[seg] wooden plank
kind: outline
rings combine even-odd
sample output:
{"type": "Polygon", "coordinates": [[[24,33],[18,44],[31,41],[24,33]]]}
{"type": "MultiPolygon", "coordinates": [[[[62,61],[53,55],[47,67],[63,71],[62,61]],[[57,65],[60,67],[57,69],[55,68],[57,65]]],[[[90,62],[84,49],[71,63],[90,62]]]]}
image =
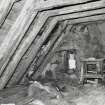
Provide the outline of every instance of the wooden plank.
{"type": "MultiPolygon", "coordinates": [[[[76,1],[72,0],[55,0],[51,1],[53,0],[47,0],[49,1],[45,0],[47,1],[40,0],[40,2],[37,2],[36,6],[37,5],[35,9],[39,9],[40,7],[40,10],[51,9],[65,6],[65,7],[68,6],[72,6],[82,4],[80,5],[84,4],[88,3],[86,4],[91,3],[96,3],[100,4],[100,3],[103,4],[105,1],[105,0],[95,0],[97,1],[91,0],[74,0],[76,1]]],[[[93,6],[93,5],[92,4],[92,6],[93,6]]],[[[102,5],[101,5],[101,6],[102,6],[102,5]]]]}
{"type": "Polygon", "coordinates": [[[102,75],[98,74],[87,74],[85,75],[84,73],[84,78],[98,78],[102,79],[103,78],[102,75]]]}
{"type": "MultiPolygon", "coordinates": [[[[1,84],[0,85],[1,85],[0,87],[3,86],[2,89],[6,84],[7,83],[9,78],[10,78],[13,72],[14,72],[18,61],[19,62],[19,60],[21,57],[19,57],[21,53],[20,53],[21,51],[24,51],[23,48],[22,49],[20,49],[21,51],[19,51],[20,54],[16,53],[17,55],[15,55],[14,59],[10,62],[10,65],[8,67],[6,71],[2,77],[1,81],[0,81],[1,84]],[[18,58],[19,58],[19,59],[18,58]],[[10,74],[10,75],[9,75],[10,74]],[[3,80],[4,80],[4,81],[3,80]]],[[[62,16],[61,21],[63,19],[65,20],[64,17],[67,19],[68,17],[67,16],[62,16]]],[[[29,42],[32,42],[30,40],[32,40],[32,36],[31,39],[29,38],[27,39],[28,41],[27,41],[29,45],[29,42]]],[[[69,17],[69,20],[73,14],[69,17]]],[[[25,47],[28,46],[27,44],[25,47]]],[[[87,20],[89,21],[87,17],[87,20]]],[[[84,14],[82,13],[81,15],[84,14]]],[[[86,14],[85,14],[86,15],[86,14]]],[[[93,19],[94,20],[94,19],[93,19]]]]}
{"type": "Polygon", "coordinates": [[[13,5],[15,1],[16,0],[1,0],[0,3],[0,27],[1,27],[5,20],[13,5]]]}
{"type": "MultiPolygon", "coordinates": [[[[26,8],[30,9],[27,6],[27,5],[23,8],[23,13],[22,11],[19,17],[11,29],[6,38],[4,41],[4,42],[0,48],[1,52],[0,53],[0,58],[1,60],[0,65],[1,63],[0,68],[1,68],[0,72],[0,76],[1,75],[9,61],[11,57],[15,51],[20,42],[24,36],[24,34],[26,31],[26,30],[32,21],[33,19],[36,15],[38,11],[36,11],[34,15],[30,14],[34,11],[33,10],[30,6],[31,10],[29,10],[30,16],[28,14],[28,17],[25,11],[27,10],[26,8]],[[30,22],[29,20],[27,24],[28,25],[24,24],[27,20],[25,19],[27,19],[30,18],[30,22]],[[22,17],[24,16],[25,18],[22,17]],[[23,30],[25,31],[20,31],[23,30]],[[20,20],[20,24],[19,22],[20,20]],[[15,33],[15,37],[14,35],[15,33]]],[[[67,7],[67,11],[66,13],[67,13],[71,12],[69,13],[80,11],[94,8],[102,6],[102,2],[94,3],[94,2],[92,3],[83,5],[79,5],[68,8],[67,7]]],[[[61,9],[60,11],[59,9],[57,13],[54,9],[54,11],[50,13],[51,12],[47,12],[50,14],[47,14],[47,17],[57,15],[65,14],[65,13],[66,9],[61,9]],[[63,11],[65,12],[62,12],[63,11]]],[[[27,4],[29,3],[25,3],[27,4]]]]}

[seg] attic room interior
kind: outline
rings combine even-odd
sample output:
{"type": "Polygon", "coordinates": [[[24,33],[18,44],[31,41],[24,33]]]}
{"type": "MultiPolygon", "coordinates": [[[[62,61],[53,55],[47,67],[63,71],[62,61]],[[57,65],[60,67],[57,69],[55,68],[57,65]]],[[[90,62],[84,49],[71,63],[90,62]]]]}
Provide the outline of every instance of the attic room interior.
{"type": "Polygon", "coordinates": [[[105,28],[105,0],[1,0],[0,3],[0,105],[105,105],[105,99],[104,101],[105,93],[105,28]]]}

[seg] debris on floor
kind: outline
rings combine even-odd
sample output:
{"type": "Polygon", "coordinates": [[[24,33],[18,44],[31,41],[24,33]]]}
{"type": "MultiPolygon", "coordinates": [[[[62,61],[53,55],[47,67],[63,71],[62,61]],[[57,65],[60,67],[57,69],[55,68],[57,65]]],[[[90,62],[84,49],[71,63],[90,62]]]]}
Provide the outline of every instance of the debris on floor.
{"type": "Polygon", "coordinates": [[[25,86],[20,87],[16,87],[11,89],[7,89],[3,92],[0,93],[0,104],[13,103],[15,103],[15,105],[105,105],[105,99],[104,101],[105,95],[105,87],[101,86],[96,87],[92,84],[87,84],[81,85],[74,81],[70,77],[70,79],[66,76],[68,78],[61,80],[63,81],[58,81],[57,83],[61,90],[61,94],[54,88],[50,82],[45,84],[42,84],[36,81],[33,86],[31,84],[31,89],[29,85],[29,87],[23,87],[25,86]],[[32,96],[29,96],[28,92],[30,88],[31,90],[32,88],[32,96]],[[61,97],[57,98],[55,94],[53,93],[55,93],[61,97]],[[62,96],[59,95],[63,94],[62,95],[62,96]]]}

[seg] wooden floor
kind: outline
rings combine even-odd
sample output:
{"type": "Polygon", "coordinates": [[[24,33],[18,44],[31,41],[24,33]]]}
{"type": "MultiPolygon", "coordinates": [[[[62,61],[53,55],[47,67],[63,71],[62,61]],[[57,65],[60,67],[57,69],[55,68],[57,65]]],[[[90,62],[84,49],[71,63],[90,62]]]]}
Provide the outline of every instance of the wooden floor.
{"type": "Polygon", "coordinates": [[[9,103],[16,103],[20,102],[20,101],[25,99],[27,96],[27,87],[25,86],[16,86],[16,87],[4,89],[5,90],[0,91],[0,103],[6,103],[4,104],[9,103]]]}
{"type": "Polygon", "coordinates": [[[26,86],[18,86],[11,88],[6,89],[2,91],[0,91],[0,104],[3,103],[3,104],[14,103],[17,105],[35,105],[31,103],[37,102],[41,102],[45,105],[105,105],[104,94],[105,96],[105,87],[100,85],[99,87],[94,87],[93,85],[89,84],[85,84],[83,87],[83,85],[79,87],[75,86],[67,85],[66,87],[67,89],[64,93],[63,91],[63,96],[65,97],[57,99],[52,97],[50,93],[50,95],[44,91],[42,91],[38,90],[35,95],[36,96],[30,97],[27,96],[27,91],[28,87],[26,86]],[[94,103],[96,104],[93,104],[94,103]]]}

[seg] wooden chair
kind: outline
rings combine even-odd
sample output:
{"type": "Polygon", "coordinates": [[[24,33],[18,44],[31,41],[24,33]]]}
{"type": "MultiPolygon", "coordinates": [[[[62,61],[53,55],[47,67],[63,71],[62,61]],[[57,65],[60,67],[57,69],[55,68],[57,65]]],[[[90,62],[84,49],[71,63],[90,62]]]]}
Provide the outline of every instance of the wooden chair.
{"type": "Polygon", "coordinates": [[[104,72],[103,67],[103,59],[85,59],[81,60],[82,63],[80,75],[80,81],[81,83],[88,82],[88,81],[96,84],[97,86],[98,84],[98,80],[101,79],[103,80],[104,76],[104,74],[103,70],[104,72]]]}

